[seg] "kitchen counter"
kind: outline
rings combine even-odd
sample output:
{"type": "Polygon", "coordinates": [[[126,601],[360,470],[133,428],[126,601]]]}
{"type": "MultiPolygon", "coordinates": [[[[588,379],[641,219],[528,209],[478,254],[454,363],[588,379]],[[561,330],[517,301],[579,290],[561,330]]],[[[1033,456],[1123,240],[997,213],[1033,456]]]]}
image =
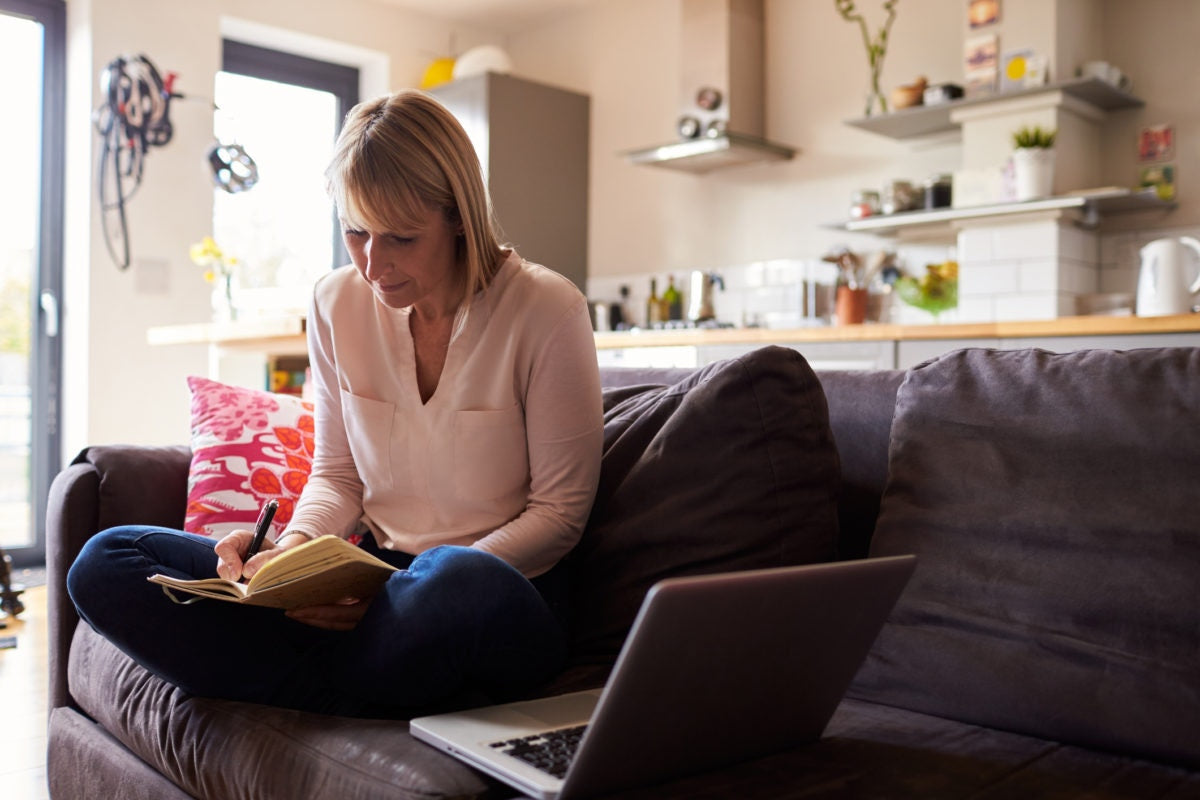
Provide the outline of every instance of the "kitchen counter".
{"type": "Polygon", "coordinates": [[[1081,316],[1035,321],[931,324],[922,325],[868,324],[841,326],[827,326],[793,329],[737,328],[650,330],[596,333],[597,349],[641,347],[747,344],[793,344],[829,342],[1002,339],[1085,336],[1118,336],[1163,333],[1200,333],[1200,313],[1158,317],[1081,316]]]}
{"type": "MultiPolygon", "coordinates": [[[[1037,321],[927,324],[923,325],[868,324],[843,326],[824,326],[789,329],[750,328],[703,328],[595,333],[597,349],[666,346],[688,346],[722,344],[757,344],[821,342],[896,341],[950,339],[1007,339],[1068,336],[1102,336],[1200,332],[1200,313],[1158,317],[1112,316],[1080,316],[1037,321]]],[[[305,344],[305,327],[303,318],[292,317],[227,323],[200,323],[153,327],[147,331],[148,343],[156,345],[185,344],[207,344],[231,348],[293,353],[303,352],[305,344]]]]}
{"type": "MultiPolygon", "coordinates": [[[[816,369],[883,369],[906,368],[953,349],[972,346],[1001,348],[1038,347],[1057,352],[1091,348],[1123,349],[1165,346],[1200,346],[1200,313],[1159,317],[1080,316],[1038,321],[931,324],[919,325],[871,324],[783,329],[751,328],[705,328],[595,333],[599,361],[605,366],[698,366],[772,344],[798,349],[816,369]]],[[[163,326],[148,329],[147,340],[154,345],[205,344],[209,346],[209,377],[255,387],[266,384],[265,375],[282,363],[292,370],[302,368],[306,358],[305,323],[301,317],[163,326]]]]}

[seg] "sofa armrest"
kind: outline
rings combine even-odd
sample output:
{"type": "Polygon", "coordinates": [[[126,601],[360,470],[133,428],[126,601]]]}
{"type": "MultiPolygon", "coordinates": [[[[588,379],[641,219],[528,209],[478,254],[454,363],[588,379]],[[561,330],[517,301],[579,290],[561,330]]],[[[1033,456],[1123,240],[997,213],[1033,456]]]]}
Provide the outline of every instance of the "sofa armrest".
{"type": "Polygon", "coordinates": [[[67,686],[67,656],[78,618],[66,591],[66,573],[85,542],[98,531],[121,524],[145,524],[181,528],[185,517],[190,450],[183,446],[157,447],[114,445],[85,448],[54,480],[49,491],[46,521],[48,611],[50,622],[49,658],[50,662],[49,703],[51,709],[70,704],[67,686]]]}

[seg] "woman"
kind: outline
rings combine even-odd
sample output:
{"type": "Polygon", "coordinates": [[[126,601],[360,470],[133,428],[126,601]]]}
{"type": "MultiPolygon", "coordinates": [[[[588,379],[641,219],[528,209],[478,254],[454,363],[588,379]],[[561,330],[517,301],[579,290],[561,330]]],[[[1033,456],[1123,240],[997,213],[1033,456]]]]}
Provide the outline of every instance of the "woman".
{"type": "Polygon", "coordinates": [[[244,562],[251,533],[237,530],[220,541],[139,525],[108,530],[89,541],[68,576],[68,588],[83,618],[149,670],[193,693],[343,714],[391,715],[480,689],[492,698],[523,691],[561,668],[566,646],[563,580],[554,567],[579,539],[598,483],[602,427],[598,370],[585,299],[568,280],[500,246],[476,153],[461,126],[440,104],[420,92],[404,92],[358,105],[348,116],[327,175],[352,263],[317,281],[308,318],[309,352],[316,392],[316,448],[310,480],[284,533],[244,562]],[[145,578],[157,571],[182,577],[247,578],[278,553],[323,535],[363,535],[363,547],[400,568],[375,597],[280,612],[216,602],[175,605],[145,578]]]}

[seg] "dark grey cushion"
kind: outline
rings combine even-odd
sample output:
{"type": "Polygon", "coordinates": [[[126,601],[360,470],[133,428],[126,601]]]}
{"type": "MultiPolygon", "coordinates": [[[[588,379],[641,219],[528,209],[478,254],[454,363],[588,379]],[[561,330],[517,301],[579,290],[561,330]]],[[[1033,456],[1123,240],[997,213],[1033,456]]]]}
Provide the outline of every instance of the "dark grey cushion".
{"type": "MultiPolygon", "coordinates": [[[[404,721],[343,718],[252,704],[191,696],[146,671],[84,623],[76,629],[69,668],[71,690],[80,708],[127,748],[190,795],[203,798],[308,799],[425,800],[484,796],[493,783],[460,761],[412,738],[404,721]]],[[[131,793],[90,795],[94,797],[133,797],[131,793]]]]}
{"type": "Polygon", "coordinates": [[[898,392],[889,457],[889,478],[870,554],[916,553],[920,561],[915,575],[852,689],[853,696],[1041,737],[1188,764],[1200,765],[1200,348],[1115,352],[959,351],[912,370],[898,392]]]}
{"type": "Polygon", "coordinates": [[[646,592],[657,581],[670,576],[816,562],[834,558],[837,531],[836,502],[838,463],[821,386],[802,355],[788,348],[766,347],[739,358],[703,367],[673,386],[605,389],[605,442],[599,490],[588,526],[571,559],[574,635],[573,657],[577,663],[601,663],[614,659],[646,592]]]}

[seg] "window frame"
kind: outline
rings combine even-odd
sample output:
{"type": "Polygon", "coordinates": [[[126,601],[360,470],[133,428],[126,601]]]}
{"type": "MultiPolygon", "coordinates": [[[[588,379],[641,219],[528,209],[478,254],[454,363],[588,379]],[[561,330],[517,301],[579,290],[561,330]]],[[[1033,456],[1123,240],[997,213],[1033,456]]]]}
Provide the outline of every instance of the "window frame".
{"type": "MultiPolygon", "coordinates": [[[[359,100],[360,72],[359,68],[265,47],[230,38],[222,38],[222,71],[328,92],[336,97],[336,130],[340,132],[347,114],[359,100]]],[[[333,224],[333,269],[350,262],[350,258],[345,248],[335,210],[333,224]]]]}
{"type": "Polygon", "coordinates": [[[33,20],[43,27],[41,150],[37,261],[31,295],[31,322],[32,326],[30,370],[31,412],[30,467],[31,545],[7,550],[15,567],[39,566],[45,563],[46,539],[46,513],[49,488],[61,465],[61,363],[64,182],[65,178],[66,0],[0,0],[0,13],[33,20]]]}

